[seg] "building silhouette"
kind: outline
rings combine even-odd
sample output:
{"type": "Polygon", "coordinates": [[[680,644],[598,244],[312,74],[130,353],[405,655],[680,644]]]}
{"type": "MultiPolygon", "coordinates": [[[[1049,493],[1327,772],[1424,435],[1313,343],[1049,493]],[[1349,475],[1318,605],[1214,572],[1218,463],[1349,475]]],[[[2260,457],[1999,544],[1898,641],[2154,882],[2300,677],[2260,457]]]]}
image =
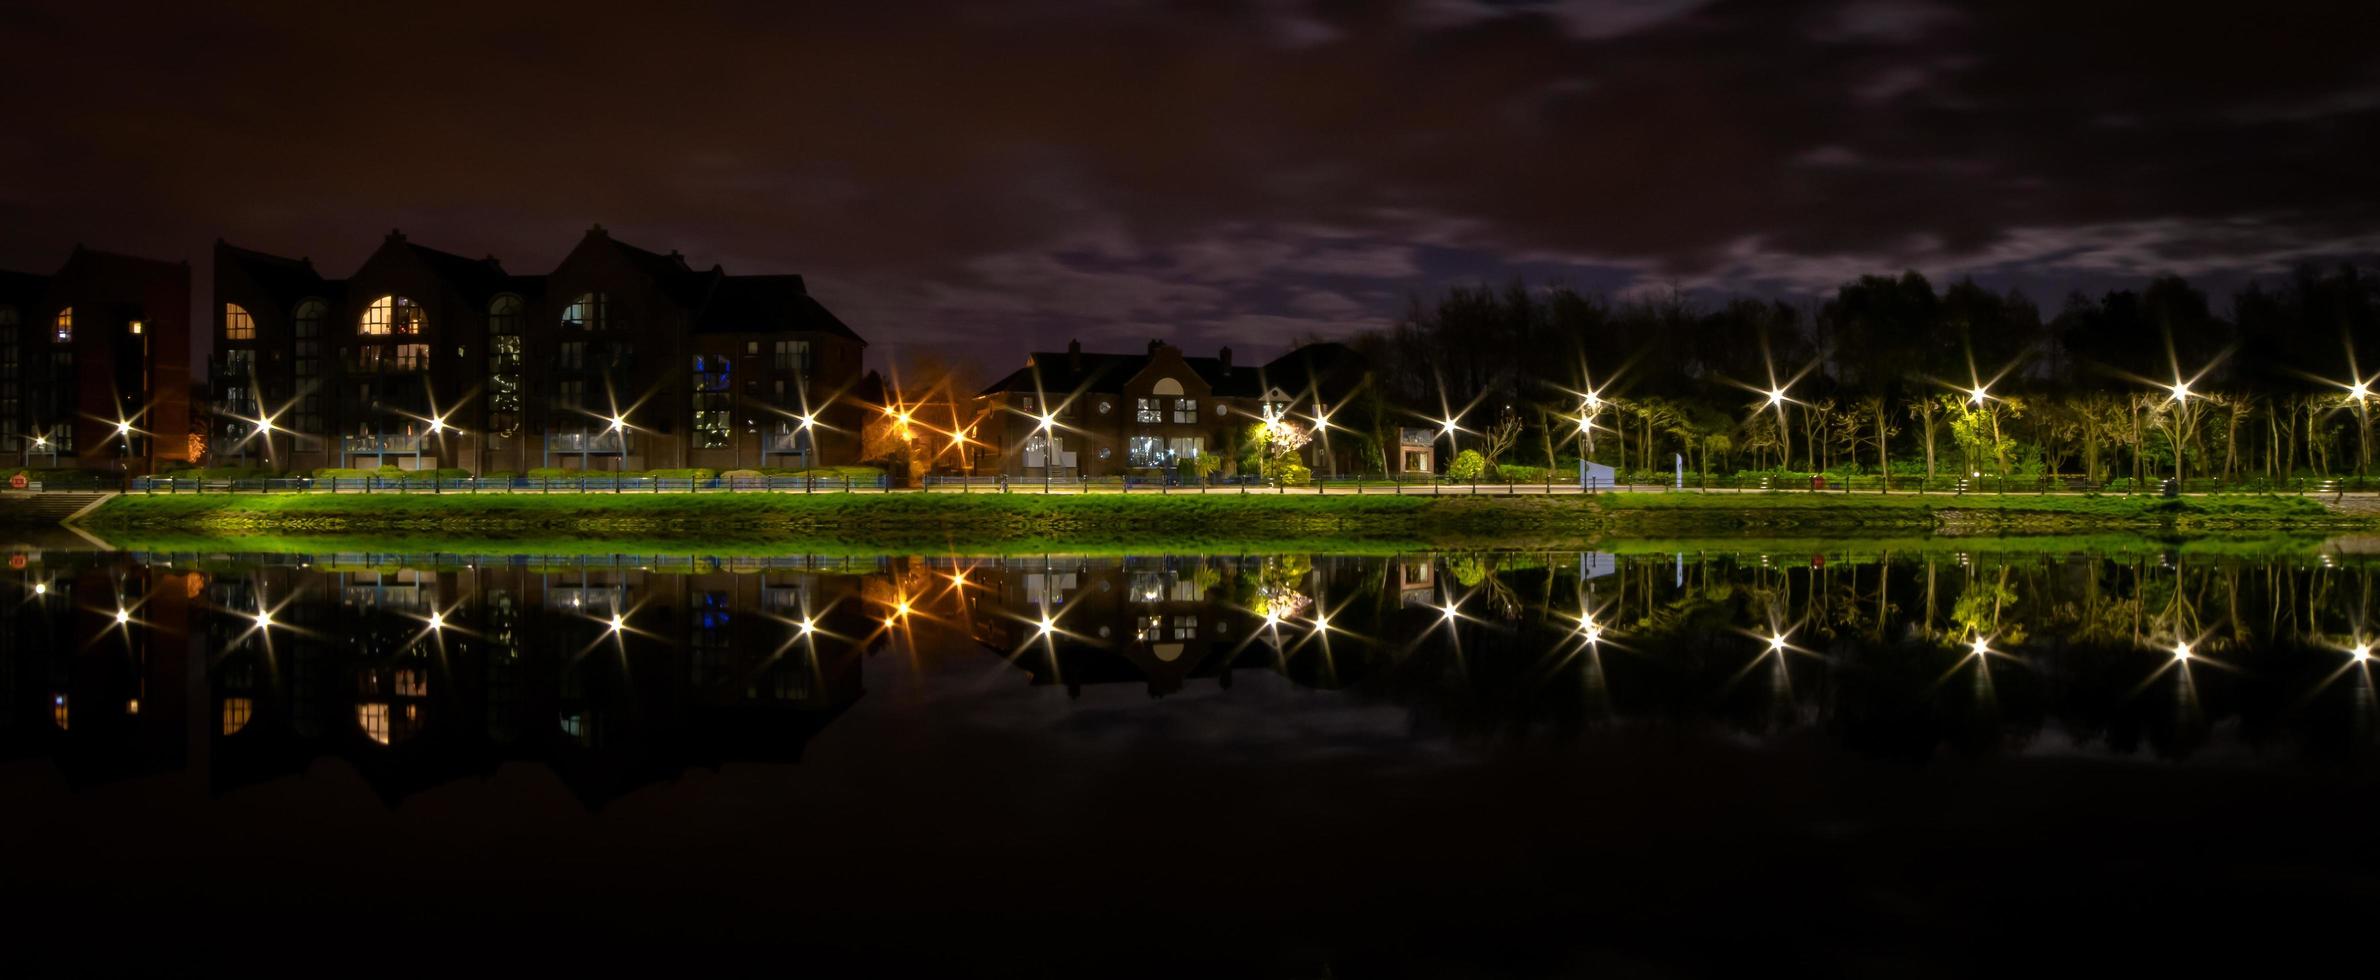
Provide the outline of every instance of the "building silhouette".
{"type": "Polygon", "coordinates": [[[128,474],[148,473],[193,459],[191,384],[190,274],[187,264],[120,255],[77,246],[64,265],[51,276],[0,271],[0,461],[36,468],[78,468],[128,474]]]}
{"type": "Polygon", "coordinates": [[[331,468],[461,469],[480,474],[538,469],[592,470],[797,468],[855,462],[861,406],[844,396],[859,381],[865,341],[811,296],[797,275],[732,275],[618,241],[596,225],[548,275],[513,275],[493,257],[475,259],[422,246],[395,232],[345,279],[326,279],[309,263],[217,242],[212,378],[215,459],[301,471],[331,468]]]}

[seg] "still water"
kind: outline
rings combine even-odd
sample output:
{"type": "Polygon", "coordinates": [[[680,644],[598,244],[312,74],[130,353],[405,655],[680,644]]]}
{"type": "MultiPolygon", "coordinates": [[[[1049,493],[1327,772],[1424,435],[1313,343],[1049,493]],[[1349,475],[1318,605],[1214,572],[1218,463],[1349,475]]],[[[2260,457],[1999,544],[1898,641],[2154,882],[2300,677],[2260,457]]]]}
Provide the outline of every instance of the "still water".
{"type": "Polygon", "coordinates": [[[2115,554],[1934,543],[1904,549],[1824,545],[1654,553],[786,558],[49,552],[24,556],[0,610],[0,826],[18,954],[43,973],[235,966],[409,974],[491,944],[530,945],[542,967],[745,959],[878,972],[1235,976],[1656,975],[1742,971],[1993,974],[2079,944],[2141,962],[2317,962],[2374,911],[2375,703],[2368,641],[2379,562],[2329,548],[2138,548],[2115,554]]]}

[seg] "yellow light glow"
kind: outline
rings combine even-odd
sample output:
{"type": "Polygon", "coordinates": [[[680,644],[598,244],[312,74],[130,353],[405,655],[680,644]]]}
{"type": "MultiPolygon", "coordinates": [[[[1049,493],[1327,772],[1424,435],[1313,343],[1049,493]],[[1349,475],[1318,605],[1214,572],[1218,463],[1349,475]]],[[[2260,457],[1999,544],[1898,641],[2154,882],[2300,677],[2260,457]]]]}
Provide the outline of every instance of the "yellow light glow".
{"type": "Polygon", "coordinates": [[[1787,639],[1785,635],[1780,634],[1770,636],[1768,643],[1770,650],[1781,654],[1787,649],[1787,639]]]}
{"type": "Polygon", "coordinates": [[[625,618],[619,614],[615,614],[609,618],[609,631],[615,633],[623,631],[625,627],[625,618]]]}
{"type": "Polygon", "coordinates": [[[1052,429],[1055,423],[1055,416],[1052,414],[1043,414],[1038,417],[1039,428],[1045,431],[1052,429]]]}
{"type": "Polygon", "coordinates": [[[120,608],[114,612],[114,622],[118,625],[125,625],[129,623],[131,619],[131,615],[128,610],[120,608]]]}
{"type": "Polygon", "coordinates": [[[2370,646],[2365,644],[2358,644],[2349,651],[2351,659],[2357,662],[2367,662],[2372,658],[2372,652],[2370,646]]]}
{"type": "Polygon", "coordinates": [[[1971,402],[1980,405],[1988,398],[1985,387],[1979,386],[1972,389],[1969,394],[1971,402]]]}
{"type": "Polygon", "coordinates": [[[2359,382],[2349,386],[2349,394],[2352,399],[2360,401],[2367,399],[2371,391],[2366,383],[2359,382]]]}
{"type": "Polygon", "coordinates": [[[815,630],[815,625],[814,620],[808,617],[804,617],[797,622],[797,628],[801,634],[806,635],[813,633],[815,630]]]}
{"type": "Polygon", "coordinates": [[[433,611],[429,616],[427,622],[428,629],[435,631],[442,630],[444,623],[443,614],[433,611]]]}
{"type": "Polygon", "coordinates": [[[435,416],[430,419],[428,423],[428,434],[435,435],[442,433],[446,427],[443,416],[435,416]]]}
{"type": "Polygon", "coordinates": [[[616,432],[625,428],[625,420],[624,416],[614,415],[609,420],[609,424],[610,430],[616,432]]]}
{"type": "Polygon", "coordinates": [[[1786,399],[1786,393],[1785,389],[1779,388],[1766,392],[1767,402],[1772,407],[1781,405],[1786,399]]]}
{"type": "Polygon", "coordinates": [[[815,416],[808,414],[804,414],[797,417],[800,426],[805,429],[811,428],[815,423],[815,416]]]}
{"type": "Polygon", "coordinates": [[[119,435],[127,435],[131,432],[132,427],[128,420],[119,420],[116,424],[116,430],[119,435]]]}
{"type": "Polygon", "coordinates": [[[1056,622],[1054,618],[1045,613],[1039,618],[1037,636],[1047,636],[1055,632],[1056,622]]]}
{"type": "Polygon", "coordinates": [[[268,629],[274,624],[269,610],[260,610],[255,614],[254,619],[257,629],[268,629]]]}
{"type": "Polygon", "coordinates": [[[2192,650],[2190,644],[2186,642],[2177,642],[2173,652],[2173,658],[2177,661],[2188,661],[2192,656],[2192,650]]]}
{"type": "Polygon", "coordinates": [[[1983,656],[1989,653],[1988,642],[1985,638],[1978,637],[1971,642],[1971,653],[1976,656],[1983,656]]]}
{"type": "Polygon", "coordinates": [[[1450,602],[1441,608],[1442,616],[1445,621],[1452,621],[1458,618],[1459,614],[1458,604],[1450,602]]]}
{"type": "Polygon", "coordinates": [[[1314,618],[1314,628],[1315,632],[1320,633],[1328,631],[1330,627],[1327,613],[1317,612],[1314,618]]]}
{"type": "Polygon", "coordinates": [[[2170,388],[2170,396],[2173,401],[2186,401],[2192,394],[2187,382],[2177,381],[2170,388]]]}

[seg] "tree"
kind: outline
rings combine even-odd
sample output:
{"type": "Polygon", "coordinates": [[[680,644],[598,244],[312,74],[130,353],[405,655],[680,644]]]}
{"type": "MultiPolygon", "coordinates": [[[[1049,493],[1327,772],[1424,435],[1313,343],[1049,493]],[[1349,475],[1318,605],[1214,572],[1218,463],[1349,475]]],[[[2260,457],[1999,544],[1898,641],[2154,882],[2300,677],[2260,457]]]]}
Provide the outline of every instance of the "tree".
{"type": "Polygon", "coordinates": [[[1258,456],[1260,475],[1268,481],[1303,482],[1286,480],[1293,466],[1300,470],[1305,469],[1297,460],[1297,453],[1314,440],[1312,429],[1287,417],[1275,417],[1252,424],[1247,431],[1247,442],[1258,456]]]}
{"type": "Polygon", "coordinates": [[[1501,458],[1519,440],[1524,428],[1520,419],[1508,406],[1483,434],[1480,452],[1485,462],[1486,472],[1492,476],[1500,475],[1501,458]]]}

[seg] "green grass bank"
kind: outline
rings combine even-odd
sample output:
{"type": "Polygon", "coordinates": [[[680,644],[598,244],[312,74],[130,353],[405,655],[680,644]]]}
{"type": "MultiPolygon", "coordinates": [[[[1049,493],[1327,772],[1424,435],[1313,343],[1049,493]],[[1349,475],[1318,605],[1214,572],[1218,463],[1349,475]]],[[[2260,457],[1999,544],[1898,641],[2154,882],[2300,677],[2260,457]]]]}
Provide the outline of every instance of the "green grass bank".
{"type": "Polygon", "coordinates": [[[1222,547],[1249,541],[1340,541],[1356,547],[1538,547],[1551,542],[1615,537],[1802,536],[1830,534],[1959,535],[2353,531],[2380,526],[2369,516],[2339,514],[2305,498],[2249,496],[2174,499],[2070,496],[1849,496],[1778,494],[1606,494],[1587,497],[1124,495],[721,494],[717,495],[130,495],[114,499],[79,523],[101,534],[301,539],[318,535],[370,538],[421,547],[441,537],[493,541],[586,537],[650,542],[777,539],[844,540],[882,548],[941,549],[1030,545],[1222,547]]]}

